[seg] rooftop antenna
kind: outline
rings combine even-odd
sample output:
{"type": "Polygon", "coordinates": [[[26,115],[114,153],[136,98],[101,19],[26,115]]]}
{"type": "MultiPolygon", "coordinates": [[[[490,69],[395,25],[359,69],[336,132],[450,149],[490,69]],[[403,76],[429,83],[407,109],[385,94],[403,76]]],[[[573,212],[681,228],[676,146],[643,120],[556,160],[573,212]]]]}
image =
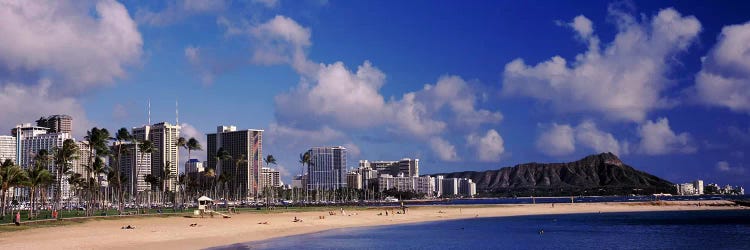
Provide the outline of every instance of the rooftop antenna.
{"type": "Polygon", "coordinates": [[[148,120],[146,125],[150,125],[151,123],[151,112],[150,107],[151,109],[150,101],[150,97],[148,100],[148,120]]]}

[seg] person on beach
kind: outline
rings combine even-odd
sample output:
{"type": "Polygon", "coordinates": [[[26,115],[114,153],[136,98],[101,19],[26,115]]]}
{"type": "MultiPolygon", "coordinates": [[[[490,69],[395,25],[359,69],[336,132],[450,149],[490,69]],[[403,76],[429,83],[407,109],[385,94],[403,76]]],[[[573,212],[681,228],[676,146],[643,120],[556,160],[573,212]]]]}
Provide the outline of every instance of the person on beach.
{"type": "Polygon", "coordinates": [[[15,215],[14,223],[18,226],[20,226],[21,219],[20,216],[20,212],[21,211],[17,212],[16,217],[15,215]]]}

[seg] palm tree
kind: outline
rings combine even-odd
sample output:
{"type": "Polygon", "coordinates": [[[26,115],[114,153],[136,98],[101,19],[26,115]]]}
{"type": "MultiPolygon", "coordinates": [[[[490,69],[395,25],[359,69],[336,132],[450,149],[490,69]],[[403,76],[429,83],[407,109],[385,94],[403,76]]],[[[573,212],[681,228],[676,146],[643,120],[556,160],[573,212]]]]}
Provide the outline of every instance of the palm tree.
{"type": "MultiPolygon", "coordinates": [[[[184,147],[188,152],[188,159],[189,161],[192,157],[191,156],[191,152],[194,151],[201,151],[203,150],[201,145],[199,141],[193,137],[191,137],[186,143],[184,147]]],[[[187,180],[186,183],[190,183],[189,176],[190,175],[186,175],[187,180]]]]}
{"type": "MultiPolygon", "coordinates": [[[[214,157],[216,161],[216,168],[221,168],[222,164],[222,162],[227,160],[231,160],[232,158],[228,151],[227,151],[222,147],[220,147],[217,151],[215,156],[214,157]]],[[[224,169],[220,169],[221,171],[219,172],[223,173],[225,172],[224,169]]]]}
{"type": "Polygon", "coordinates": [[[17,187],[23,185],[27,178],[25,171],[18,166],[13,163],[10,159],[6,159],[0,166],[0,187],[2,191],[2,217],[6,216],[6,196],[7,190],[13,187],[17,187]]]}
{"type": "Polygon", "coordinates": [[[53,155],[55,166],[55,176],[57,179],[57,187],[55,209],[59,210],[61,206],[61,195],[63,175],[69,170],[70,165],[71,161],[78,158],[78,147],[73,139],[66,139],[63,143],[62,147],[53,149],[53,155]]]}
{"type": "MultiPolygon", "coordinates": [[[[272,164],[276,165],[276,160],[273,155],[268,154],[264,159],[265,164],[266,162],[266,167],[269,167],[270,164],[272,164]]],[[[269,190],[265,192],[268,193],[268,191],[272,191],[271,186],[269,186],[269,183],[264,183],[263,188],[264,186],[264,191],[267,190],[269,190]]],[[[267,206],[269,206],[268,202],[268,198],[267,201],[267,206]]],[[[268,179],[264,178],[264,182],[268,179]]],[[[267,194],[266,196],[268,196],[267,194]]]]}
{"type": "MultiPolygon", "coordinates": [[[[302,165],[303,170],[302,171],[302,172],[303,177],[305,173],[304,168],[306,164],[309,169],[309,167],[312,163],[310,152],[311,151],[307,151],[301,154],[300,155],[300,162],[302,165]]],[[[309,184],[306,184],[303,188],[305,192],[305,200],[307,203],[308,199],[308,189],[309,184]]],[[[308,179],[309,181],[309,177],[308,175],[308,179]]]]}
{"type": "MultiPolygon", "coordinates": [[[[68,181],[71,186],[71,187],[78,196],[80,196],[80,190],[84,187],[85,181],[85,180],[82,174],[78,173],[74,173],[69,177],[68,181]]],[[[79,203],[80,203],[81,199],[78,199],[79,203]]]]}
{"type": "MultiPolygon", "coordinates": [[[[89,144],[90,148],[89,157],[90,155],[90,164],[93,164],[95,161],[94,157],[103,157],[109,155],[109,149],[106,142],[110,139],[110,134],[108,130],[104,128],[100,129],[94,127],[89,131],[87,131],[87,135],[85,137],[89,144]]],[[[86,178],[93,178],[90,165],[87,170],[89,170],[87,174],[86,178]]],[[[87,215],[91,215],[90,207],[92,206],[87,206],[87,215]]],[[[90,201],[93,202],[93,193],[90,193],[89,198],[90,201]]],[[[88,188],[92,188],[91,184],[88,188]]]]}
{"type": "Polygon", "coordinates": [[[49,185],[53,182],[53,178],[51,172],[46,168],[49,164],[51,158],[47,150],[43,149],[36,154],[34,158],[35,166],[26,170],[26,173],[28,177],[28,182],[27,180],[26,185],[30,190],[30,203],[31,207],[29,211],[28,217],[30,220],[33,216],[35,207],[36,195],[37,192],[42,193],[45,186],[49,185]]]}
{"type": "Polygon", "coordinates": [[[94,200],[94,204],[98,204],[101,209],[101,180],[99,176],[107,173],[107,168],[103,161],[101,157],[96,157],[93,164],[90,165],[88,171],[94,175],[94,177],[89,177],[92,179],[91,183],[95,183],[95,185],[90,186],[90,189],[92,193],[97,195],[92,197],[94,200]]]}
{"type": "Polygon", "coordinates": [[[191,151],[201,151],[203,150],[201,145],[199,141],[193,137],[191,137],[187,142],[185,146],[185,147],[188,151],[189,156],[189,160],[191,157],[191,151]]]}
{"type": "Polygon", "coordinates": [[[162,191],[164,195],[163,204],[164,205],[166,205],[166,198],[168,195],[168,189],[167,184],[168,186],[168,181],[172,178],[174,173],[171,172],[171,161],[167,161],[163,171],[162,172],[161,180],[163,189],[162,191]]]}
{"type": "MultiPolygon", "coordinates": [[[[150,184],[152,187],[158,185],[160,181],[158,177],[152,174],[146,174],[144,178],[146,182],[150,184]]],[[[149,199],[149,207],[151,206],[150,201],[152,199],[149,199]]]]}
{"type": "Polygon", "coordinates": [[[116,155],[117,163],[117,167],[114,172],[115,174],[114,178],[117,182],[117,187],[119,199],[118,211],[121,215],[124,209],[124,194],[122,185],[121,170],[122,172],[121,163],[121,159],[122,153],[121,151],[123,142],[132,140],[133,136],[129,133],[128,129],[123,127],[118,130],[115,137],[115,141],[117,142],[117,157],[116,155]]]}
{"type": "Polygon", "coordinates": [[[183,137],[179,137],[175,144],[178,148],[183,148],[187,149],[187,140],[183,137]]]}
{"type": "MultiPolygon", "coordinates": [[[[216,173],[214,168],[209,168],[205,170],[204,175],[206,178],[204,179],[208,180],[208,178],[211,178],[211,180],[209,184],[211,184],[213,183],[213,179],[216,178],[216,173]]],[[[205,186],[205,183],[202,185],[205,186]]],[[[205,187],[204,188],[205,190],[205,187]]]]}
{"type": "MultiPolygon", "coordinates": [[[[235,177],[239,172],[240,166],[245,163],[247,163],[247,158],[245,154],[241,154],[236,160],[235,158],[235,177]]],[[[232,190],[238,191],[236,190],[237,188],[236,181],[234,180],[229,180],[231,184],[232,190]]]]}

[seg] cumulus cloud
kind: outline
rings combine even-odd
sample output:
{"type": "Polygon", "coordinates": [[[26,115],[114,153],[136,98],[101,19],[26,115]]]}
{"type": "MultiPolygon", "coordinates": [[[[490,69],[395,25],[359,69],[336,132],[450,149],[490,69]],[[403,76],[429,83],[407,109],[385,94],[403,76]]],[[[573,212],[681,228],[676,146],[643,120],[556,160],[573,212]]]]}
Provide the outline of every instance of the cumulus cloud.
{"type": "Polygon", "coordinates": [[[537,148],[543,153],[552,156],[557,156],[568,155],[576,151],[576,144],[589,149],[596,153],[609,152],[619,155],[629,154],[629,144],[618,140],[610,133],[600,130],[593,121],[585,121],[574,127],[567,124],[558,124],[554,123],[543,132],[539,136],[536,143],[537,148]]]}
{"type": "Polygon", "coordinates": [[[0,114],[0,130],[6,133],[14,126],[23,123],[32,123],[41,116],[56,114],[67,114],[73,116],[73,135],[78,139],[82,139],[86,129],[91,127],[92,124],[88,121],[85,110],[82,105],[77,99],[70,97],[56,97],[52,95],[51,84],[49,80],[45,79],[34,85],[22,85],[10,83],[0,87],[0,106],[3,110],[0,114]]]}
{"type": "Polygon", "coordinates": [[[629,154],[628,143],[626,142],[620,142],[610,133],[605,132],[599,129],[595,123],[591,121],[585,121],[575,127],[575,137],[577,142],[597,152],[609,152],[619,155],[629,154]]]}
{"type": "Polygon", "coordinates": [[[472,134],[467,137],[467,144],[476,149],[477,156],[480,161],[491,162],[496,162],[500,160],[500,156],[505,152],[504,144],[504,140],[496,130],[490,128],[484,136],[481,136],[476,134],[472,134]]]}
{"type": "Polygon", "coordinates": [[[429,143],[431,148],[439,159],[445,161],[456,161],[460,160],[456,150],[455,146],[449,142],[443,139],[438,137],[433,137],[435,138],[430,139],[429,143]]]}
{"type": "Polygon", "coordinates": [[[638,128],[638,133],[641,139],[638,150],[641,153],[649,155],[658,155],[674,153],[693,153],[698,150],[693,144],[690,135],[686,132],[677,134],[671,129],[667,118],[660,118],[655,122],[648,120],[638,128]]]}
{"type": "Polygon", "coordinates": [[[346,139],[346,135],[339,131],[333,129],[327,126],[317,129],[303,129],[286,126],[276,123],[271,123],[266,133],[266,140],[271,144],[278,144],[282,143],[288,147],[286,148],[299,147],[308,147],[311,145],[320,145],[333,142],[339,142],[346,139]]]}
{"type": "Polygon", "coordinates": [[[545,154],[553,156],[559,156],[571,154],[575,151],[575,146],[574,129],[569,125],[560,125],[553,123],[550,128],[542,133],[538,138],[535,144],[538,150],[539,150],[545,154]]]}
{"type": "MultiPolygon", "coordinates": [[[[125,66],[138,64],[142,51],[143,40],[135,24],[124,6],[116,1],[106,0],[96,2],[94,6],[95,14],[91,14],[89,2],[61,1],[51,4],[40,1],[0,1],[0,40],[0,67],[6,67],[5,71],[16,72],[32,72],[53,80],[50,87],[54,88],[56,93],[77,93],[90,90],[92,86],[111,84],[115,79],[125,76],[125,66]]],[[[21,84],[34,84],[28,81],[21,84]]]]}
{"type": "Polygon", "coordinates": [[[699,101],[707,105],[717,106],[727,108],[733,111],[737,112],[750,114],[750,22],[742,24],[725,26],[718,38],[718,41],[703,60],[703,66],[700,72],[696,76],[696,83],[695,90],[699,101]]]}
{"type": "Polygon", "coordinates": [[[669,8],[662,10],[649,20],[638,22],[632,17],[610,8],[610,15],[617,23],[618,32],[612,42],[600,48],[598,38],[595,34],[590,20],[582,16],[578,16],[569,24],[588,45],[587,52],[578,55],[570,62],[559,56],[555,56],[547,61],[528,66],[522,58],[516,59],[505,65],[502,92],[508,96],[527,96],[549,104],[558,112],[589,112],[601,114],[610,119],[632,121],[643,121],[649,111],[673,105],[672,101],[661,95],[671,85],[666,76],[669,72],[672,56],[687,49],[694,41],[701,29],[699,21],[694,16],[683,16],[674,9],[669,8]]]}
{"type": "Polygon", "coordinates": [[[217,13],[224,10],[229,6],[229,2],[226,0],[175,0],[171,1],[168,1],[165,8],[160,11],[154,11],[146,9],[139,9],[136,13],[136,19],[139,24],[144,24],[154,26],[163,26],[170,25],[185,19],[190,16],[208,13],[217,13]]]}
{"type": "Polygon", "coordinates": [[[353,157],[358,157],[361,155],[361,151],[359,147],[356,144],[352,143],[348,143],[344,144],[344,146],[347,150],[347,155],[353,157]]]}
{"type": "Polygon", "coordinates": [[[342,61],[329,64],[311,62],[306,55],[306,51],[311,45],[311,31],[290,18],[279,15],[263,23],[255,24],[237,24],[223,18],[218,19],[218,23],[226,28],[226,34],[230,36],[239,35],[248,36],[254,43],[251,61],[260,64],[290,64],[301,77],[299,85],[275,97],[277,123],[271,125],[288,130],[316,130],[324,128],[317,124],[325,124],[330,129],[353,131],[376,128],[382,128],[391,133],[417,139],[419,142],[431,143],[435,153],[443,155],[449,148],[455,152],[455,147],[443,140],[435,140],[449,127],[472,131],[484,124],[499,123],[503,116],[498,112],[478,108],[479,102],[478,93],[464,80],[457,76],[442,76],[433,84],[425,84],[423,89],[402,94],[399,98],[394,97],[386,98],[379,92],[386,82],[386,74],[367,60],[355,69],[348,69],[342,61]]]}
{"type": "Polygon", "coordinates": [[[739,166],[734,166],[730,165],[730,163],[726,161],[720,161],[715,164],[715,166],[716,170],[720,172],[736,174],[740,174],[744,173],[745,169],[743,167],[739,166]]]}
{"type": "MultiPolygon", "coordinates": [[[[194,138],[199,141],[203,149],[199,151],[194,151],[190,153],[190,157],[201,160],[201,161],[206,160],[206,151],[207,144],[206,137],[206,133],[202,132],[189,123],[181,123],[181,136],[187,139],[194,138]]],[[[187,150],[184,149],[180,149],[180,159],[183,159],[183,163],[189,159],[187,150]]],[[[179,167],[184,167],[183,165],[179,167]]]]}

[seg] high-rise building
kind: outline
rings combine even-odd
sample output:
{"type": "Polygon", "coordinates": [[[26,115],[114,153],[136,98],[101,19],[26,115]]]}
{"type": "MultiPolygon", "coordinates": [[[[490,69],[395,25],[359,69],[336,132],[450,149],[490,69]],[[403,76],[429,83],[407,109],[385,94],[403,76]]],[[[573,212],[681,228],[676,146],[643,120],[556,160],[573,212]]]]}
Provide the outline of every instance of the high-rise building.
{"type": "Polygon", "coordinates": [[[17,154],[17,145],[16,138],[12,136],[7,136],[4,135],[0,136],[0,163],[6,161],[4,160],[9,159],[15,163],[17,162],[16,156],[17,154]]]}
{"type": "Polygon", "coordinates": [[[346,174],[346,148],[339,146],[334,147],[312,147],[309,151],[311,163],[308,167],[308,177],[309,175],[307,186],[308,190],[333,190],[346,187],[346,183],[347,179],[346,174]]]}
{"type": "Polygon", "coordinates": [[[389,174],[393,176],[397,176],[401,175],[410,177],[419,176],[419,159],[404,158],[397,161],[377,161],[359,160],[359,168],[370,168],[377,171],[382,174],[389,174]]]}
{"type": "Polygon", "coordinates": [[[476,183],[475,183],[470,179],[466,178],[463,178],[459,179],[459,194],[464,197],[473,197],[476,193],[476,183]]]}
{"type": "Polygon", "coordinates": [[[356,172],[349,172],[347,175],[347,187],[355,189],[363,189],[363,183],[362,176],[360,173],[356,172]]]}
{"type": "MultiPolygon", "coordinates": [[[[122,175],[124,175],[123,190],[132,196],[140,192],[151,189],[151,184],[145,181],[145,176],[152,173],[151,162],[152,164],[151,153],[142,153],[135,143],[123,143],[114,145],[112,151],[120,153],[119,166],[122,175]]],[[[117,159],[111,156],[110,161],[110,166],[114,165],[117,159]]]]}
{"type": "Polygon", "coordinates": [[[695,191],[695,194],[699,195],[703,195],[704,193],[704,185],[703,180],[695,180],[693,183],[695,191]]]}
{"type": "Polygon", "coordinates": [[[53,116],[43,117],[36,121],[37,126],[41,127],[45,127],[49,129],[49,132],[54,133],[72,133],[72,117],[68,115],[51,115],[53,116]]]}
{"type": "Polygon", "coordinates": [[[275,170],[271,168],[263,167],[261,172],[262,180],[263,185],[267,187],[281,187],[283,183],[281,182],[280,177],[280,172],[275,170]]]}
{"type": "MultiPolygon", "coordinates": [[[[61,148],[65,139],[72,139],[69,133],[51,133],[47,134],[37,134],[34,136],[24,136],[20,141],[20,156],[17,164],[25,170],[34,166],[34,158],[40,150],[45,150],[52,154],[56,148],[61,148]]],[[[58,176],[54,162],[52,162],[47,166],[49,171],[53,174],[55,183],[61,183],[61,195],[64,199],[70,196],[69,184],[66,175],[58,176]]],[[[58,185],[50,185],[48,188],[49,197],[56,197],[58,190],[57,191],[58,185]]],[[[18,195],[26,197],[27,193],[24,189],[23,193],[18,193],[18,195]]]]}
{"type": "Polygon", "coordinates": [[[185,163],[185,173],[193,173],[202,172],[204,171],[204,167],[203,162],[202,162],[197,159],[191,159],[186,162],[185,163]]]}
{"type": "Polygon", "coordinates": [[[381,174],[378,178],[378,187],[380,192],[393,189],[397,191],[411,191],[423,194],[432,197],[435,189],[434,178],[429,176],[392,176],[388,174],[381,174]]]}
{"type": "MultiPolygon", "coordinates": [[[[157,124],[142,126],[144,127],[133,128],[133,134],[137,140],[150,140],[154,145],[157,150],[151,156],[151,174],[161,178],[165,178],[166,182],[166,189],[170,191],[175,191],[177,181],[179,161],[179,148],[177,142],[180,136],[180,126],[171,124],[167,122],[162,122],[157,124]],[[165,177],[165,169],[168,167],[170,175],[165,177]]],[[[160,187],[152,187],[153,191],[160,187]]]]}
{"type": "Polygon", "coordinates": [[[455,196],[459,195],[459,179],[457,178],[443,178],[442,181],[442,192],[441,196],[455,196]]]}
{"type": "Polygon", "coordinates": [[[207,134],[207,164],[206,168],[215,168],[217,175],[226,174],[232,179],[228,182],[230,197],[237,199],[244,199],[257,196],[263,188],[261,182],[260,173],[262,165],[262,138],[263,130],[252,129],[242,130],[237,130],[235,126],[218,126],[216,133],[207,134]],[[220,148],[224,150],[231,156],[231,159],[217,161],[216,155],[220,148]]]}
{"type": "Polygon", "coordinates": [[[76,156],[71,165],[71,170],[72,172],[81,174],[85,176],[87,169],[87,167],[91,161],[91,155],[96,153],[91,151],[88,142],[84,141],[76,141],[76,145],[78,149],[76,156]]]}

